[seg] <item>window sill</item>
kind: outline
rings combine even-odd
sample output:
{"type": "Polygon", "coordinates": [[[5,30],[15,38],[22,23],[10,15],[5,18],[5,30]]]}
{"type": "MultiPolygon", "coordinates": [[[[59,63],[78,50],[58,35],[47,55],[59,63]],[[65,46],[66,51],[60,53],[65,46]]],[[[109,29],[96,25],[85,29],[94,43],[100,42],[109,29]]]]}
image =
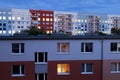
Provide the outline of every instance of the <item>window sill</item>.
{"type": "Polygon", "coordinates": [[[18,77],[25,76],[25,74],[12,74],[12,77],[18,77]]]}
{"type": "Polygon", "coordinates": [[[68,55],[70,53],[68,52],[57,52],[58,55],[68,55]]]}
{"type": "Polygon", "coordinates": [[[71,73],[59,73],[56,75],[69,75],[71,73]]]}
{"type": "Polygon", "coordinates": [[[24,55],[24,53],[10,53],[13,55],[24,55]]]}
{"type": "Polygon", "coordinates": [[[120,54],[120,52],[115,52],[117,51],[113,52],[115,51],[111,52],[111,54],[120,54]]]}
{"type": "Polygon", "coordinates": [[[93,52],[81,52],[81,54],[93,54],[93,52]]]}
{"type": "Polygon", "coordinates": [[[40,64],[49,64],[46,62],[38,62],[34,63],[39,65],[40,64]]]}
{"type": "Polygon", "coordinates": [[[109,72],[114,74],[115,73],[120,73],[120,71],[113,71],[109,72]]]}
{"type": "Polygon", "coordinates": [[[93,74],[93,72],[83,72],[80,74],[93,74]]]}

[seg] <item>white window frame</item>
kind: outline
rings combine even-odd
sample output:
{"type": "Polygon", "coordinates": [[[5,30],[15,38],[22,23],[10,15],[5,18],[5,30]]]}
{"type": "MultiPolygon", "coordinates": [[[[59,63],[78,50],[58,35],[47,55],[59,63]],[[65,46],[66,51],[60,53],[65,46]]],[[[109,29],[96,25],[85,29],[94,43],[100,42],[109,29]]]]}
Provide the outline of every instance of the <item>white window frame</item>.
{"type": "Polygon", "coordinates": [[[58,44],[60,44],[60,52],[57,51],[57,54],[69,54],[70,52],[70,43],[68,42],[59,42],[57,43],[57,47],[58,49],[58,44]],[[67,52],[63,52],[62,49],[62,44],[68,44],[69,48],[69,51],[67,52]]]}
{"type": "Polygon", "coordinates": [[[113,53],[120,53],[120,50],[119,52],[118,48],[120,48],[120,42],[111,42],[110,45],[111,46],[111,43],[117,43],[117,47],[117,51],[111,51],[111,49],[110,47],[110,52],[113,53]]]}
{"type": "MultiPolygon", "coordinates": [[[[119,69],[120,63],[115,62],[113,62],[117,64],[117,70],[115,71],[111,71],[110,69],[110,73],[120,73],[119,69]]],[[[113,63],[110,64],[110,65],[111,66],[113,63]]]]}
{"type": "MultiPolygon", "coordinates": [[[[67,73],[62,72],[62,65],[64,64],[60,64],[61,66],[61,72],[57,72],[57,75],[69,75],[70,73],[70,65],[68,63],[69,67],[69,72],[65,72],[67,73]]],[[[58,65],[58,64],[57,63],[57,65],[58,65]]],[[[58,67],[57,66],[57,68],[58,68],[58,67]]]]}
{"type": "Polygon", "coordinates": [[[37,54],[37,62],[34,63],[37,64],[47,64],[47,62],[45,62],[45,53],[49,54],[47,52],[36,52],[37,54]],[[42,54],[43,53],[43,62],[39,62],[39,54],[42,54]]]}
{"type": "MultiPolygon", "coordinates": [[[[35,74],[37,75],[37,80],[39,80],[39,74],[35,74]]],[[[44,78],[44,80],[46,80],[45,77],[46,76],[43,72],[44,78]]]]}
{"type": "Polygon", "coordinates": [[[81,50],[81,53],[89,53],[93,53],[93,43],[91,42],[83,42],[82,41],[81,46],[82,48],[82,43],[83,43],[84,46],[83,51],[83,52],[81,50]],[[87,43],[92,43],[92,51],[90,52],[88,52],[85,50],[86,46],[87,43]]]}
{"type": "Polygon", "coordinates": [[[81,74],[93,74],[93,63],[92,66],[92,72],[87,72],[87,63],[85,63],[84,66],[84,71],[86,72],[81,72],[81,74]]]}
{"type": "Polygon", "coordinates": [[[11,45],[15,44],[19,44],[19,52],[17,53],[13,53],[12,51],[12,55],[23,55],[25,52],[25,43],[12,43],[11,45]],[[22,54],[21,50],[22,51],[21,45],[24,44],[24,52],[22,54]]]}
{"type": "Polygon", "coordinates": [[[19,68],[19,70],[20,74],[13,74],[13,65],[12,68],[12,74],[13,78],[15,76],[25,76],[25,71],[23,75],[22,73],[22,65],[19,65],[20,70],[19,68]]]}

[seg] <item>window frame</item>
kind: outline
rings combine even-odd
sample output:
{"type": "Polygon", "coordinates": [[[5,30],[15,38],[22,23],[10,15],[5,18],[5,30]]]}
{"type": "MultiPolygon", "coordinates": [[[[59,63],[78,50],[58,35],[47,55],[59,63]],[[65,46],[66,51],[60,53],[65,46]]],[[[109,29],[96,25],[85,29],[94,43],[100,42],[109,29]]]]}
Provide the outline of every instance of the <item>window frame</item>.
{"type": "Polygon", "coordinates": [[[68,72],[65,72],[61,71],[63,70],[63,65],[66,65],[64,64],[57,64],[57,75],[69,75],[70,73],[70,65],[69,64],[65,64],[68,65],[68,72]],[[61,72],[58,72],[58,65],[60,65],[61,72]]]}
{"type": "Polygon", "coordinates": [[[25,76],[25,66],[24,65],[12,65],[12,72],[11,73],[14,78],[14,76],[25,76]],[[19,66],[19,74],[13,74],[13,66],[19,66]],[[24,70],[23,74],[22,72],[24,70]],[[23,68],[22,67],[23,66],[23,68]],[[22,70],[22,69],[24,69],[22,70]]]}
{"type": "Polygon", "coordinates": [[[93,53],[93,42],[81,42],[81,53],[93,53]],[[91,47],[92,51],[86,51],[86,45],[88,44],[92,44],[90,45],[92,48],[91,47]],[[82,43],[83,45],[83,52],[82,49],[82,43]]]}
{"type": "Polygon", "coordinates": [[[17,55],[22,54],[22,56],[25,52],[25,43],[13,43],[11,44],[12,46],[12,53],[13,55],[17,55]],[[14,44],[17,44],[18,46],[18,52],[15,52],[14,49],[16,48],[13,48],[14,44]]]}
{"type": "Polygon", "coordinates": [[[93,74],[93,64],[91,63],[83,63],[81,66],[81,74],[93,74]],[[92,72],[87,72],[87,64],[91,64],[92,66],[92,72]],[[82,72],[82,65],[84,65],[84,72],[82,72]]]}
{"type": "Polygon", "coordinates": [[[120,42],[111,42],[110,45],[110,52],[113,53],[120,53],[119,49],[120,47],[120,42]],[[112,51],[111,48],[112,50],[112,44],[117,44],[116,49],[117,47],[116,51],[112,51]]]}
{"type": "Polygon", "coordinates": [[[48,52],[35,52],[34,56],[35,58],[34,59],[35,60],[35,64],[47,64],[48,61],[48,52]],[[43,54],[43,62],[39,62],[39,54],[43,54]],[[36,56],[36,55],[38,55],[36,56]],[[47,57],[47,59],[46,58],[47,57]],[[36,60],[38,60],[36,61],[36,60]],[[36,59],[37,58],[37,59],[36,59]]]}
{"type": "Polygon", "coordinates": [[[120,73],[120,62],[114,62],[110,64],[110,73],[120,73]],[[111,70],[112,64],[116,64],[116,70],[114,71],[111,70]]]}
{"type": "Polygon", "coordinates": [[[70,43],[68,42],[58,42],[57,45],[57,54],[69,54],[70,52],[70,43]],[[64,50],[65,49],[61,48],[65,46],[62,44],[67,44],[68,48],[68,51],[64,51],[64,50]]]}

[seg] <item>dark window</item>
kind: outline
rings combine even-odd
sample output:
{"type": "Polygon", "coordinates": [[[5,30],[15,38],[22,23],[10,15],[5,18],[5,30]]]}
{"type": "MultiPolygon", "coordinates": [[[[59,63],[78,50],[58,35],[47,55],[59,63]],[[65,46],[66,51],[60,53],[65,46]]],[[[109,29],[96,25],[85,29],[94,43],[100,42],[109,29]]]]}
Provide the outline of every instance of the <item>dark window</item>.
{"type": "Polygon", "coordinates": [[[47,62],[47,52],[35,52],[35,60],[36,64],[38,62],[47,62]]]}
{"type": "Polygon", "coordinates": [[[81,52],[93,52],[93,43],[81,43],[81,52]]]}
{"type": "Polygon", "coordinates": [[[82,73],[89,73],[93,72],[93,64],[89,63],[85,64],[82,64],[81,69],[82,69],[82,73]]]}
{"type": "Polygon", "coordinates": [[[12,53],[24,53],[24,43],[12,43],[12,53]]]}
{"type": "Polygon", "coordinates": [[[111,43],[111,51],[117,51],[117,43],[111,43]]]}
{"type": "Polygon", "coordinates": [[[24,65],[13,65],[12,68],[12,73],[13,75],[17,75],[24,74],[24,65]]]}

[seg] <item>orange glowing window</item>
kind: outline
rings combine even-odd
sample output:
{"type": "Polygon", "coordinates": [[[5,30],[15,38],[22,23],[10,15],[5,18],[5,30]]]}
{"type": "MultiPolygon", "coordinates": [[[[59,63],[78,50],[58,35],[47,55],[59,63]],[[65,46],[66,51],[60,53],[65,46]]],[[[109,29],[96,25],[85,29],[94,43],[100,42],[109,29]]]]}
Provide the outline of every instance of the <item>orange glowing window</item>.
{"type": "Polygon", "coordinates": [[[69,64],[57,64],[57,73],[60,74],[69,74],[70,70],[69,68],[69,64]]]}

